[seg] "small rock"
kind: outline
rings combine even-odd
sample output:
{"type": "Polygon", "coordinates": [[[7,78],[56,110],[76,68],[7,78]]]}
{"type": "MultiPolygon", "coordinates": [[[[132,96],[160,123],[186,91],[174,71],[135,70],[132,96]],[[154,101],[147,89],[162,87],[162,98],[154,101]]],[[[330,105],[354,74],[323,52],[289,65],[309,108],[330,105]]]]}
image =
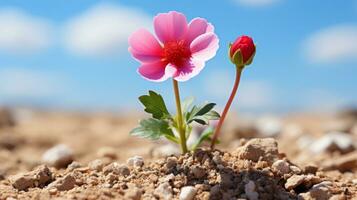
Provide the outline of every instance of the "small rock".
{"type": "Polygon", "coordinates": [[[157,146],[159,147],[154,147],[151,152],[152,157],[156,158],[160,158],[175,155],[180,155],[180,150],[177,146],[170,144],[165,144],[167,145],[157,146]]]}
{"type": "Polygon", "coordinates": [[[334,159],[324,161],[321,165],[323,170],[338,170],[342,172],[349,171],[355,169],[357,169],[357,152],[356,151],[346,154],[334,159]]]}
{"type": "Polygon", "coordinates": [[[191,171],[195,178],[199,179],[204,177],[206,174],[206,170],[200,167],[196,166],[194,166],[191,170],[191,171]]]}
{"type": "Polygon", "coordinates": [[[57,168],[64,168],[68,166],[73,160],[73,152],[68,146],[63,144],[60,144],[53,147],[45,152],[42,157],[42,161],[47,164],[48,164],[57,168]]]}
{"type": "Polygon", "coordinates": [[[275,161],[272,165],[272,169],[280,174],[288,174],[290,171],[290,164],[286,161],[282,160],[279,160],[275,161]]]}
{"type": "Polygon", "coordinates": [[[246,185],[245,183],[244,191],[245,189],[245,193],[249,200],[257,200],[259,199],[259,195],[256,191],[256,186],[254,182],[250,180],[249,181],[246,185]]]}
{"type": "Polygon", "coordinates": [[[98,157],[101,157],[105,158],[103,157],[109,158],[115,160],[113,159],[117,159],[117,157],[116,150],[114,148],[110,147],[103,147],[99,149],[97,153],[98,157]]]}
{"type": "Polygon", "coordinates": [[[158,186],[154,191],[154,195],[155,195],[165,200],[169,200],[172,199],[172,188],[169,183],[165,182],[167,183],[163,183],[158,186]]]}
{"type": "Polygon", "coordinates": [[[52,180],[52,174],[48,167],[44,165],[37,167],[36,169],[32,171],[27,173],[23,173],[12,176],[9,178],[11,183],[12,183],[13,187],[19,190],[26,190],[29,188],[38,187],[42,187],[52,180]]]}
{"type": "Polygon", "coordinates": [[[165,163],[166,168],[170,170],[171,169],[175,167],[176,167],[177,163],[177,158],[175,157],[168,157],[166,160],[166,165],[165,163]]]}
{"type": "Polygon", "coordinates": [[[95,160],[94,160],[89,163],[88,162],[88,167],[92,170],[98,171],[98,172],[102,171],[103,167],[104,167],[104,163],[101,161],[103,160],[97,159],[95,160]]]}
{"type": "Polygon", "coordinates": [[[144,161],[143,157],[139,156],[136,156],[132,157],[127,160],[127,164],[132,167],[142,167],[144,165],[144,161]]]}
{"type": "Polygon", "coordinates": [[[131,188],[131,187],[126,191],[125,192],[124,199],[136,200],[140,200],[142,195],[142,191],[139,188],[135,187],[131,188]]]}
{"type": "Polygon", "coordinates": [[[271,164],[279,157],[278,146],[277,141],[272,138],[255,138],[257,139],[252,139],[247,142],[244,146],[238,148],[234,153],[236,155],[240,158],[243,159],[251,160],[255,162],[259,161],[259,159],[266,161],[270,164],[271,164]]]}
{"type": "Polygon", "coordinates": [[[346,153],[352,151],[354,148],[353,140],[351,136],[345,133],[341,132],[330,132],[325,135],[314,142],[310,145],[310,151],[317,154],[325,152],[341,151],[339,152],[346,153]]]}
{"type": "Polygon", "coordinates": [[[264,137],[273,137],[278,135],[282,130],[282,123],[280,119],[273,117],[268,116],[266,117],[261,118],[256,122],[256,126],[259,133],[264,137]]]}
{"type": "Polygon", "coordinates": [[[290,172],[291,170],[293,174],[301,174],[302,172],[302,171],[299,167],[292,165],[290,167],[290,172]]]}
{"type": "Polygon", "coordinates": [[[332,185],[332,183],[327,181],[325,181],[315,185],[306,193],[299,194],[299,197],[305,199],[311,199],[326,200],[330,199],[331,195],[332,196],[330,192],[328,187],[332,185]]]}
{"type": "Polygon", "coordinates": [[[308,166],[307,164],[304,168],[304,173],[309,174],[315,174],[317,172],[318,168],[316,165],[310,164],[308,166]]]}
{"type": "Polygon", "coordinates": [[[55,188],[59,191],[67,191],[73,189],[76,183],[76,179],[70,174],[69,174],[65,176],[56,180],[49,185],[48,186],[49,189],[55,188]]]}
{"type": "Polygon", "coordinates": [[[191,186],[186,186],[182,188],[181,187],[181,191],[179,197],[180,200],[193,200],[196,194],[196,192],[197,192],[195,187],[191,186]]]}
{"type": "Polygon", "coordinates": [[[289,190],[293,189],[301,185],[304,185],[305,188],[309,188],[313,185],[320,182],[320,180],[318,177],[311,175],[295,175],[295,174],[289,178],[285,184],[285,188],[289,190]]]}
{"type": "Polygon", "coordinates": [[[83,166],[78,162],[74,161],[72,163],[68,165],[67,170],[70,171],[74,171],[72,170],[77,169],[83,166]]]}
{"type": "Polygon", "coordinates": [[[122,164],[118,164],[117,162],[114,162],[105,167],[103,169],[104,174],[106,175],[110,173],[112,173],[118,175],[126,176],[130,175],[130,170],[126,165],[122,164]]]}

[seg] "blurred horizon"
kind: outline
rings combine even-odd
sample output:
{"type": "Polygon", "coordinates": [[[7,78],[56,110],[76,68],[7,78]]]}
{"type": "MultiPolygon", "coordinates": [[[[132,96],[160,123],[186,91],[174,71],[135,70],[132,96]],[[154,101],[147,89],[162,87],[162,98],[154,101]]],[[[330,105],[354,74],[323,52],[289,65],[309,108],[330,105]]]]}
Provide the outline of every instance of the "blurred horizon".
{"type": "Polygon", "coordinates": [[[160,0],[155,3],[137,0],[107,1],[82,0],[72,1],[48,1],[2,0],[0,4],[0,106],[23,106],[53,109],[88,110],[127,110],[142,111],[137,97],[144,94],[149,90],[154,90],[162,94],[170,108],[174,108],[171,81],[156,83],[146,81],[136,73],[139,63],[134,60],[127,51],[127,38],[135,30],[142,27],[152,30],[152,18],[158,13],[174,10],[184,13],[189,21],[196,17],[205,18],[215,26],[215,30],[220,40],[220,48],[216,56],[206,63],[205,69],[196,77],[180,84],[181,97],[195,96],[198,103],[205,101],[216,102],[219,108],[223,107],[230,92],[234,78],[234,68],[227,57],[227,45],[238,36],[243,34],[251,36],[257,44],[257,52],[253,64],[244,70],[239,90],[232,109],[247,112],[272,112],[331,111],[357,107],[357,0],[341,2],[328,0],[324,1],[253,0],[195,1],[166,1],[160,0]]]}

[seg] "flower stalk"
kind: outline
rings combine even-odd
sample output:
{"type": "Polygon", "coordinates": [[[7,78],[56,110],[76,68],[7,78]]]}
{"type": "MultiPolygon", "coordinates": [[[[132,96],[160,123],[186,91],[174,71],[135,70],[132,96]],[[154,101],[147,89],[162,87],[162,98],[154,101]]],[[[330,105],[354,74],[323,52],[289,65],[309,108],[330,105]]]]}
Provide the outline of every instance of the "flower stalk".
{"type": "Polygon", "coordinates": [[[242,66],[236,66],[236,76],[233,88],[229,98],[222,113],[219,121],[214,133],[211,143],[211,148],[213,149],[216,143],[218,137],[220,133],[220,131],[225,119],[228,112],[235,96],[240,82],[241,74],[244,67],[242,66]]]}
{"type": "Polygon", "coordinates": [[[186,135],[185,126],[183,122],[183,117],[181,105],[179,90],[178,83],[174,78],[173,81],[173,85],[175,97],[177,113],[177,125],[180,139],[180,143],[182,154],[187,153],[186,135]]]}

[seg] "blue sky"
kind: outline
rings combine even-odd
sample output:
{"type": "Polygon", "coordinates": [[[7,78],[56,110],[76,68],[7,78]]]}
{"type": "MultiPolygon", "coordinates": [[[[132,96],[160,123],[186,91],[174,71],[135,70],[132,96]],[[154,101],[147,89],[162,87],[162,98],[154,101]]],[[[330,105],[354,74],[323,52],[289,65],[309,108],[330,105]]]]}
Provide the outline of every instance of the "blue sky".
{"type": "Polygon", "coordinates": [[[214,101],[222,108],[232,86],[234,75],[234,68],[227,59],[227,44],[243,33],[252,36],[257,44],[257,51],[254,63],[245,70],[234,107],[247,111],[274,111],[321,110],[340,108],[346,106],[357,106],[357,1],[309,0],[258,0],[186,1],[144,1],[140,0],[100,1],[78,0],[74,1],[18,0],[1,0],[0,5],[0,104],[37,105],[58,108],[85,109],[123,109],[140,107],[136,97],[151,89],[161,92],[170,106],[174,105],[171,82],[151,83],[141,78],[136,72],[139,63],[132,59],[127,51],[127,36],[134,30],[142,26],[150,28],[152,17],[161,12],[176,10],[184,13],[189,20],[195,17],[204,17],[215,26],[215,30],[220,39],[220,48],[216,57],[209,61],[200,75],[180,85],[183,97],[192,95],[197,97],[197,101],[214,101]]]}

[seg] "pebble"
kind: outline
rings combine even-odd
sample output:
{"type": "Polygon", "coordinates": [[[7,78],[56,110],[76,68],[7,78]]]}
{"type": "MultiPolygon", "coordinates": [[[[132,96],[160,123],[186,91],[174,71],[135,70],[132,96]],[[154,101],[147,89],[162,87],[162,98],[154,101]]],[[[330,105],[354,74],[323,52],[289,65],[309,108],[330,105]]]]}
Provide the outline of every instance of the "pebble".
{"type": "Polygon", "coordinates": [[[247,184],[246,183],[244,189],[245,193],[249,200],[257,200],[259,199],[259,195],[256,191],[256,186],[254,182],[250,180],[249,181],[247,184]]]}
{"type": "Polygon", "coordinates": [[[341,132],[329,132],[322,137],[313,142],[310,146],[310,151],[317,154],[325,152],[331,152],[337,150],[343,153],[349,152],[350,151],[354,149],[354,147],[353,140],[351,136],[345,133],[341,132]]]}
{"type": "Polygon", "coordinates": [[[332,196],[329,190],[329,186],[332,186],[332,183],[328,181],[325,181],[315,185],[306,193],[299,194],[299,197],[305,199],[311,199],[326,200],[330,199],[331,195],[332,196]]]}
{"type": "Polygon", "coordinates": [[[170,169],[174,169],[172,168],[176,167],[177,163],[177,158],[175,157],[168,157],[166,160],[166,162],[165,167],[170,170],[170,169]]]}
{"type": "Polygon", "coordinates": [[[280,174],[288,174],[290,171],[290,165],[287,161],[283,160],[279,160],[275,161],[272,165],[272,169],[280,174]]]}
{"type": "Polygon", "coordinates": [[[42,187],[52,180],[52,174],[50,170],[47,166],[43,165],[41,165],[34,170],[30,172],[26,173],[22,173],[9,177],[9,179],[13,187],[19,190],[26,190],[29,188],[38,187],[42,187]]]}
{"type": "Polygon", "coordinates": [[[258,131],[262,136],[267,137],[274,137],[281,133],[282,129],[282,123],[280,119],[275,117],[269,116],[265,116],[267,117],[263,117],[257,120],[256,125],[256,127],[258,131]]]}
{"type": "Polygon", "coordinates": [[[82,166],[79,162],[73,161],[72,163],[68,165],[67,170],[69,171],[73,171],[75,169],[81,168],[82,166]]]}
{"type": "Polygon", "coordinates": [[[117,157],[116,150],[114,148],[110,147],[104,147],[100,148],[97,152],[97,156],[100,157],[105,158],[109,158],[115,160],[113,159],[117,159],[117,157]]]}
{"type": "Polygon", "coordinates": [[[144,164],[144,160],[142,156],[136,156],[129,158],[127,161],[128,166],[135,167],[142,167],[144,164]]]}
{"type": "Polygon", "coordinates": [[[304,168],[304,173],[309,174],[315,174],[317,172],[318,168],[316,165],[310,164],[308,166],[307,164],[304,168]]]}
{"type": "Polygon", "coordinates": [[[182,188],[181,187],[181,191],[179,197],[180,200],[193,200],[196,194],[196,192],[197,192],[195,187],[191,186],[186,186],[182,188]]]}
{"type": "Polygon", "coordinates": [[[203,178],[206,174],[206,170],[198,166],[194,166],[191,170],[192,174],[193,172],[194,177],[198,179],[203,178]]]}
{"type": "Polygon", "coordinates": [[[293,189],[301,185],[303,185],[308,188],[309,187],[310,187],[313,185],[321,182],[319,177],[310,174],[308,175],[295,175],[294,173],[294,175],[287,179],[286,183],[285,184],[285,188],[289,190],[293,189]]]}
{"type": "Polygon", "coordinates": [[[239,158],[244,159],[251,160],[255,162],[259,161],[259,159],[266,161],[270,164],[271,164],[279,157],[278,146],[277,142],[275,139],[271,138],[256,138],[248,141],[244,146],[237,148],[234,152],[234,154],[238,156],[239,158]]]}
{"type": "Polygon", "coordinates": [[[70,174],[67,175],[63,177],[59,178],[53,182],[47,187],[51,189],[54,188],[55,188],[59,191],[66,191],[70,190],[74,188],[76,183],[76,179],[70,174]]]}
{"type": "Polygon", "coordinates": [[[92,170],[98,171],[98,172],[102,171],[103,167],[104,167],[104,163],[101,161],[103,160],[97,159],[95,160],[94,160],[89,163],[88,162],[88,167],[92,170]]]}
{"type": "Polygon", "coordinates": [[[117,162],[114,162],[110,164],[109,165],[104,167],[103,170],[104,174],[107,175],[110,173],[112,173],[118,175],[126,176],[130,175],[130,170],[126,165],[122,164],[118,164],[117,162]]]}
{"type": "Polygon", "coordinates": [[[154,195],[155,195],[165,200],[171,200],[173,195],[172,194],[172,188],[169,183],[166,182],[161,184],[154,190],[154,195]]]}
{"type": "Polygon", "coordinates": [[[126,191],[125,192],[124,199],[136,200],[140,200],[142,195],[142,191],[139,188],[135,187],[131,187],[126,191]]]}
{"type": "Polygon", "coordinates": [[[67,145],[63,144],[59,144],[51,148],[44,153],[42,157],[42,161],[47,164],[54,167],[59,168],[64,168],[66,167],[73,161],[74,157],[73,152],[67,145]]]}

